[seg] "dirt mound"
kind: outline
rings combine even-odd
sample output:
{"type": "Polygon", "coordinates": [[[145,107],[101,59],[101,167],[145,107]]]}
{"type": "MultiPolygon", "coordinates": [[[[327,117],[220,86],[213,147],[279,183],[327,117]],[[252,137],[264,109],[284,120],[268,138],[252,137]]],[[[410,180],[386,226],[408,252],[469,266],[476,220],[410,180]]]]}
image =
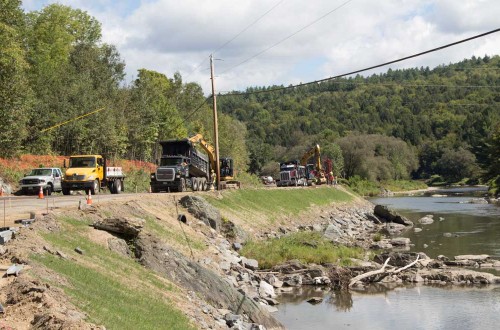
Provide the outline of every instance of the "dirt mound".
{"type": "MultiPolygon", "coordinates": [[[[63,291],[46,283],[42,283],[26,274],[22,275],[9,281],[2,290],[0,297],[4,304],[5,313],[0,322],[0,327],[4,327],[16,329],[46,329],[50,330],[54,329],[78,329],[89,330],[102,328],[86,322],[87,315],[81,312],[68,301],[63,291]]],[[[54,279],[58,276],[54,274],[54,279]]]]}

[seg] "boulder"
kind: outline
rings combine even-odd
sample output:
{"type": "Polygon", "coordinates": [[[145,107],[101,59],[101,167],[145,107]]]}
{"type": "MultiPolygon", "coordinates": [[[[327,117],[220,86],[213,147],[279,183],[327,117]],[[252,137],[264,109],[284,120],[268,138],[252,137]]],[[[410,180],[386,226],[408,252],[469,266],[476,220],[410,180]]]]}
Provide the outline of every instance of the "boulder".
{"type": "Polygon", "coordinates": [[[207,202],[203,197],[197,196],[187,195],[180,199],[180,202],[182,206],[188,209],[188,210],[193,216],[202,221],[208,226],[209,226],[219,232],[221,228],[222,218],[219,210],[207,202]]]}
{"type": "Polygon", "coordinates": [[[396,212],[390,209],[386,206],[380,205],[376,205],[374,209],[374,214],[377,216],[385,222],[391,222],[401,224],[407,226],[413,226],[413,222],[412,222],[408,219],[405,217],[400,215],[396,212]]]}
{"type": "Polygon", "coordinates": [[[411,241],[410,240],[409,238],[399,237],[395,238],[390,239],[390,244],[392,244],[394,246],[402,246],[409,245],[411,241]]]}
{"type": "Polygon", "coordinates": [[[264,281],[260,281],[259,286],[259,293],[260,297],[265,298],[275,298],[276,296],[274,289],[272,285],[264,281]]]}
{"type": "Polygon", "coordinates": [[[102,220],[98,220],[93,223],[94,228],[111,232],[134,237],[140,233],[144,226],[145,220],[140,218],[126,217],[119,217],[117,218],[107,218],[102,220]]]}
{"type": "Polygon", "coordinates": [[[418,220],[419,223],[423,225],[432,224],[434,222],[433,215],[427,215],[423,217],[418,220]]]}
{"type": "Polygon", "coordinates": [[[243,257],[241,257],[241,262],[242,266],[243,266],[248,269],[253,270],[257,270],[258,268],[258,261],[254,259],[250,259],[243,257]]]}
{"type": "Polygon", "coordinates": [[[335,242],[342,238],[343,234],[341,230],[336,226],[332,224],[329,224],[325,231],[323,235],[323,237],[333,242],[335,242]]]}
{"type": "Polygon", "coordinates": [[[107,240],[109,250],[110,250],[124,256],[130,256],[131,254],[128,246],[126,241],[122,239],[116,237],[112,237],[107,240]]]}

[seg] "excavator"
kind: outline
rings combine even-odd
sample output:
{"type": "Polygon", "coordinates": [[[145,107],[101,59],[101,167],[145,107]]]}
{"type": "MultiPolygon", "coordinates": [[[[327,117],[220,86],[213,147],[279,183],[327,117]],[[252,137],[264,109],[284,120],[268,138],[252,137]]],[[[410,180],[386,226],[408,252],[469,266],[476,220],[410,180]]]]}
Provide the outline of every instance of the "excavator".
{"type": "MultiPolygon", "coordinates": [[[[220,176],[219,185],[220,189],[240,189],[240,182],[234,179],[234,166],[233,159],[228,157],[224,157],[219,159],[220,167],[220,176]]],[[[209,158],[210,165],[211,171],[216,172],[216,157],[215,148],[204,139],[202,134],[198,133],[187,140],[194,144],[199,144],[207,154],[209,158]]]]}
{"type": "Polygon", "coordinates": [[[327,182],[326,178],[325,173],[322,167],[321,160],[320,146],[317,144],[314,146],[303,155],[300,161],[300,164],[306,167],[306,173],[309,185],[313,183],[320,185],[320,184],[324,184],[327,182]],[[308,164],[308,161],[314,156],[314,164],[308,164]]]}

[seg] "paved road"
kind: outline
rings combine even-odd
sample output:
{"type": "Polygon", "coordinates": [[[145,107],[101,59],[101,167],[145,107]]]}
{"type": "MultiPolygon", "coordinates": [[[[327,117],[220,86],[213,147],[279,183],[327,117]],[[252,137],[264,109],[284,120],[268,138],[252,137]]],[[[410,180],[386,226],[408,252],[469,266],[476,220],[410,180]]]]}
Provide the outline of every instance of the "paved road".
{"type": "MultiPolygon", "coordinates": [[[[0,197],[0,227],[9,226],[14,226],[14,221],[20,219],[28,219],[30,216],[30,212],[34,212],[38,214],[45,213],[53,209],[69,207],[78,207],[79,203],[86,203],[86,196],[82,194],[65,196],[60,194],[52,194],[51,196],[47,196],[43,199],[39,199],[38,196],[10,196],[0,197]]],[[[92,202],[94,205],[104,202],[116,200],[128,200],[136,198],[143,194],[127,193],[118,195],[106,194],[101,194],[92,196],[92,202]]]]}

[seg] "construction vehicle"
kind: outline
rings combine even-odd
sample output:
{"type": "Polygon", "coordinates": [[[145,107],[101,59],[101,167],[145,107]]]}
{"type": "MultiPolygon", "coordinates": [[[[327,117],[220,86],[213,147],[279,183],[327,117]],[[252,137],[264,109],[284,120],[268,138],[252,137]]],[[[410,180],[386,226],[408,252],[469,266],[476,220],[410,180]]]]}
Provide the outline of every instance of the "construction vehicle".
{"type": "Polygon", "coordinates": [[[69,167],[66,166],[66,159],[64,162],[65,174],[62,183],[62,191],[64,195],[69,195],[72,191],[83,190],[94,195],[99,193],[101,189],[108,188],[112,194],[118,194],[124,190],[124,181],[125,177],[121,167],[113,167],[107,166],[106,158],[100,155],[77,155],[69,157],[69,167]]]}
{"type": "Polygon", "coordinates": [[[298,160],[290,160],[292,161],[280,162],[280,176],[279,181],[276,181],[276,185],[280,187],[283,186],[307,186],[307,182],[306,171],[305,166],[301,165],[298,160]]]}
{"type": "Polygon", "coordinates": [[[319,144],[316,144],[302,156],[300,164],[306,168],[306,176],[308,181],[308,185],[316,184],[321,185],[319,184],[324,184],[327,182],[325,172],[322,167],[320,148],[319,144]],[[315,157],[313,163],[308,163],[311,158],[315,157]]]}
{"type": "MultiPolygon", "coordinates": [[[[200,133],[190,138],[179,140],[171,140],[159,142],[162,147],[162,155],[155,172],[151,174],[150,184],[152,193],[163,191],[169,192],[174,191],[182,192],[189,188],[196,191],[210,190],[216,180],[216,170],[215,149],[207,142],[200,133]],[[198,143],[207,154],[207,155],[200,152],[195,148],[198,143]]],[[[239,187],[239,183],[233,180],[233,162],[231,158],[223,158],[220,160],[221,168],[221,178],[219,181],[221,189],[227,188],[233,185],[239,187]]]]}
{"type": "MultiPolygon", "coordinates": [[[[233,159],[228,157],[224,157],[219,159],[220,168],[220,172],[219,189],[229,189],[233,188],[240,189],[240,183],[234,179],[234,166],[233,159]]],[[[192,143],[198,143],[208,155],[210,163],[210,168],[216,173],[216,159],[215,148],[206,141],[201,134],[197,134],[189,139],[192,143]]]]}

